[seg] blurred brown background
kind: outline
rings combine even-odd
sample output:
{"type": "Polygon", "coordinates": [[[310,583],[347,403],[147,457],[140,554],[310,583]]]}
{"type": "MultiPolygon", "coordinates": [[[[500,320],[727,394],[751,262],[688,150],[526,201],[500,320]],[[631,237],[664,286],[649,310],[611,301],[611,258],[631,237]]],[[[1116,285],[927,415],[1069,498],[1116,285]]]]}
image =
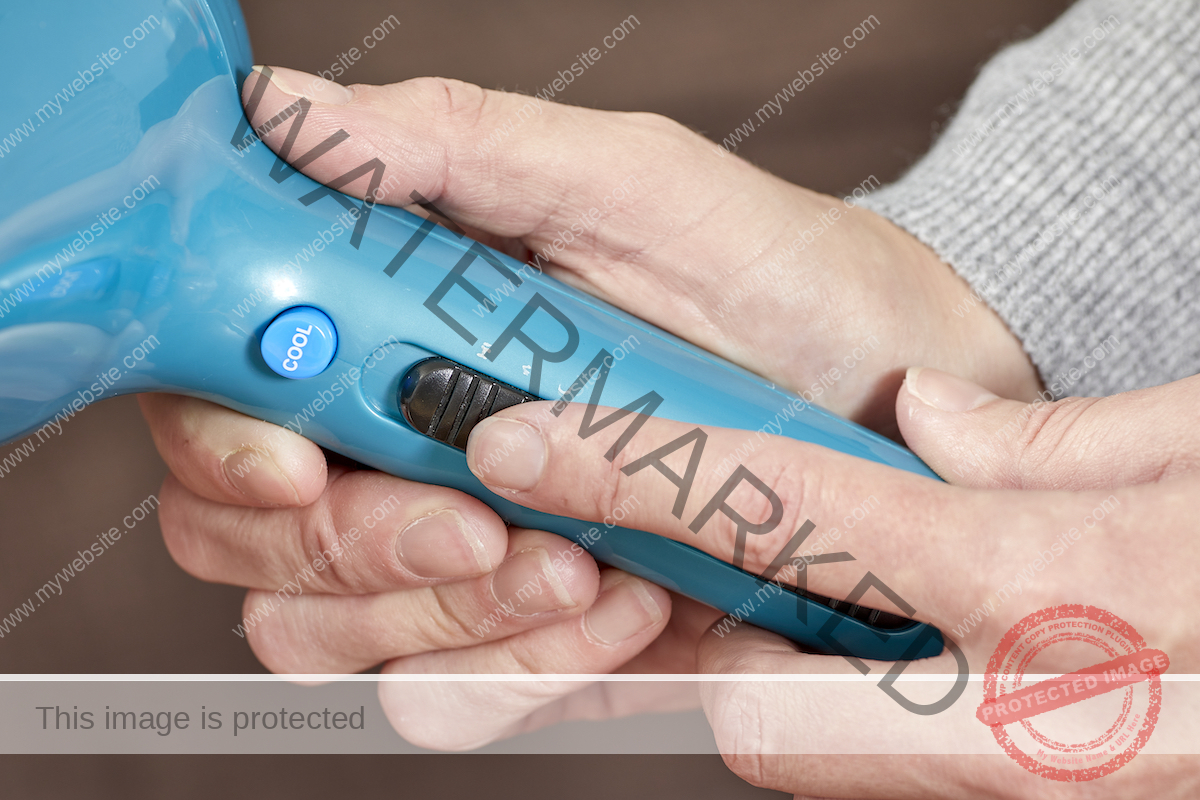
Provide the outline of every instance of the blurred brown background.
{"type": "MultiPolygon", "coordinates": [[[[761,0],[557,3],[548,1],[402,3],[385,0],[242,0],[257,61],[314,71],[327,68],[392,13],[402,24],[348,69],[343,82],[390,82],[430,73],[527,93],[539,91],[632,13],[641,24],[561,93],[563,102],[616,110],[654,111],[673,117],[720,143],[789,80],[873,13],[880,24],[859,45],[744,142],[738,154],[789,180],[829,193],[848,190],[872,174],[887,183],[925,151],[985,60],[999,48],[1046,25],[1069,4],[1066,0],[767,2],[761,0]]],[[[211,797],[234,781],[255,796],[298,794],[449,796],[598,797],[607,796],[721,798],[782,796],[743,785],[714,757],[496,757],[323,759],[319,758],[106,757],[74,758],[65,770],[44,758],[0,759],[5,797],[211,797]]],[[[231,628],[240,619],[241,589],[199,583],[171,563],[152,517],[0,641],[0,670],[11,673],[162,672],[256,672],[262,669],[231,628]]],[[[57,570],[158,488],[165,471],[131,397],[88,408],[0,483],[0,617],[27,599],[57,570]]]]}

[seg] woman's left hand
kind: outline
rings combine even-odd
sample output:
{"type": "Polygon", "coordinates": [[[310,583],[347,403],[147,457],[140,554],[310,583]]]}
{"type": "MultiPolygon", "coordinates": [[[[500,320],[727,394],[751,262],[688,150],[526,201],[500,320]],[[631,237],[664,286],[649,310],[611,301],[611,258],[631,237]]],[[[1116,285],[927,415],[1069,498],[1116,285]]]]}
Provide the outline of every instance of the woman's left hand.
{"type": "MultiPolygon", "coordinates": [[[[958,646],[972,672],[982,672],[1005,631],[1031,612],[1066,603],[1100,606],[1122,618],[1171,659],[1171,672],[1195,671],[1200,663],[1193,608],[1200,599],[1200,547],[1193,506],[1200,484],[1199,377],[1103,399],[1071,399],[1031,406],[1001,399],[972,384],[936,370],[911,370],[897,399],[897,415],[906,440],[950,485],[792,440],[708,427],[693,480],[679,479],[699,445],[693,441],[662,457],[675,480],[641,458],[698,429],[690,424],[650,418],[612,463],[604,457],[625,423],[580,440],[583,405],[571,405],[557,418],[535,403],[507,409],[474,429],[467,458],[480,479],[515,502],[550,513],[600,521],[622,508],[622,525],[668,536],[730,562],[738,537],[737,524],[720,512],[694,525],[730,474],[713,468],[750,441],[762,442],[740,463],[782,499],[782,521],[766,534],[744,536],[745,569],[761,574],[806,519],[817,526],[793,559],[824,541],[824,550],[850,553],[855,560],[812,565],[806,588],[835,599],[849,595],[868,571],[958,646]]],[[[973,683],[951,709],[931,717],[911,713],[872,685],[838,683],[772,683],[752,680],[759,673],[855,673],[855,666],[839,657],[809,655],[779,636],[724,619],[701,637],[698,664],[703,673],[747,675],[746,682],[706,682],[701,694],[720,747],[734,771],[754,783],[808,795],[847,797],[1043,797],[1060,786],[1025,771],[1003,755],[957,755],[972,742],[995,747],[988,729],[974,719],[981,684],[973,683]],[[932,753],[925,756],[813,755],[829,753],[932,753]]],[[[1142,756],[1095,787],[1118,795],[1132,785],[1160,796],[1195,796],[1193,765],[1165,756],[1142,756]]],[[[729,505],[753,523],[771,516],[766,496],[746,483],[729,496],[729,505]]],[[[956,656],[950,652],[910,664],[906,673],[958,674],[956,656]]],[[[881,593],[870,592],[861,604],[904,613],[881,593]]],[[[1177,730],[1158,732],[1167,748],[1182,746],[1177,730]]],[[[864,662],[880,678],[890,664],[864,662]]],[[[1080,664],[1042,664],[1069,673],[1080,664]]],[[[778,579],[794,580],[794,568],[785,567],[778,579]]]]}

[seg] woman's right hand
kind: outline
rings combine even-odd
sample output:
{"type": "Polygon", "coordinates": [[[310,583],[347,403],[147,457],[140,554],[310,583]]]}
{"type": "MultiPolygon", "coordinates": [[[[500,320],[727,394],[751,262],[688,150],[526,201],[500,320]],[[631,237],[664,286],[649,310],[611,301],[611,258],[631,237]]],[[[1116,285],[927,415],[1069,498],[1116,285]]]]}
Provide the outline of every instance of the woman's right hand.
{"type": "MultiPolygon", "coordinates": [[[[403,205],[416,190],[477,237],[522,259],[544,252],[553,257],[548,272],[798,393],[820,385],[819,404],[883,430],[895,430],[892,399],[908,364],[927,363],[963,373],[1008,396],[1032,396],[1038,381],[1020,346],[996,316],[983,306],[963,319],[951,313],[966,285],[929,250],[883,218],[770,176],[664,117],[580,109],[439,79],[418,79],[383,87],[342,87],[278,68],[250,120],[257,128],[296,99],[298,89],[314,102],[290,153],[304,154],[336,129],[351,136],[303,170],[325,183],[375,157],[403,181],[380,201],[403,205]]],[[[542,532],[509,529],[484,503],[455,491],[407,482],[378,472],[328,466],[319,447],[291,432],[200,400],[146,394],[141,405],[171,473],[163,489],[162,528],[173,557],[196,577],[250,587],[242,630],[264,665],[283,673],[343,673],[384,663],[386,671],[600,673],[616,670],[694,672],[696,641],[720,613],[615,569],[601,569],[564,539],[542,532]],[[508,613],[505,605],[530,584],[541,589],[508,613]]],[[[466,747],[565,715],[606,715],[696,702],[694,691],[648,699],[643,691],[599,685],[578,694],[570,684],[506,684],[509,695],[475,706],[472,736],[392,717],[404,735],[434,747],[466,747]]],[[[265,145],[278,149],[291,128],[286,124],[264,134],[265,145]]],[[[247,98],[264,74],[256,72],[243,88],[247,98]]],[[[342,188],[361,197],[366,179],[342,188]]]]}

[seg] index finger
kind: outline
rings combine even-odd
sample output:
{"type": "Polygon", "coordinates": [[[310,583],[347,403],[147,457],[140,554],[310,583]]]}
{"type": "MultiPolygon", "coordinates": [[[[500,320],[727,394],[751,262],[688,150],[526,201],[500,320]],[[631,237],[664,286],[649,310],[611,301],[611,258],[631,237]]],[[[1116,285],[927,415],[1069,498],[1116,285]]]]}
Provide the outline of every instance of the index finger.
{"type": "Polygon", "coordinates": [[[233,505],[259,507],[288,507],[308,505],[320,497],[326,485],[327,467],[325,458],[318,445],[284,428],[253,418],[204,400],[165,393],[148,393],[138,395],[140,407],[149,426],[157,449],[169,468],[189,490],[206,499],[233,505]]]}
{"type": "Polygon", "coordinates": [[[1063,524],[1079,505],[1067,492],[1047,503],[1046,493],[970,491],[799,441],[746,431],[714,428],[654,418],[647,419],[610,462],[608,455],[626,422],[601,430],[600,424],[612,411],[595,408],[591,419],[584,404],[572,404],[557,418],[546,403],[530,403],[506,409],[475,427],[466,450],[471,469],[488,487],[523,505],[550,513],[648,531],[686,543],[747,571],[836,598],[848,596],[870,572],[877,580],[861,605],[915,615],[946,629],[979,603],[1010,563],[1003,553],[1025,529],[1005,523],[1037,514],[1038,530],[1063,524]]]}

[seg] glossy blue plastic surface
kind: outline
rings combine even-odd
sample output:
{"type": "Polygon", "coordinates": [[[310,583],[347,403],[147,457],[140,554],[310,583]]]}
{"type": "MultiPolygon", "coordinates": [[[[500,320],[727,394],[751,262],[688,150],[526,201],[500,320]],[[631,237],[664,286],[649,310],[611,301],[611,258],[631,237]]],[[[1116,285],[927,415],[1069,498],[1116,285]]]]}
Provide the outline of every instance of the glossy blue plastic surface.
{"type": "MultiPolygon", "coordinates": [[[[599,403],[619,408],[653,390],[664,398],[655,415],[695,423],[757,431],[772,422],[784,435],[936,478],[909,450],[799,400],[737,367],[482,246],[464,259],[472,242],[438,225],[422,240],[411,239],[425,220],[381,204],[357,219],[347,209],[363,205],[290,170],[272,176],[276,156],[251,134],[244,149],[230,143],[244,117],[238,91],[253,62],[237,4],[199,0],[55,1],[6,5],[0,30],[5,96],[0,108],[0,178],[0,440],[10,440],[97,398],[142,391],[168,391],[200,397],[295,430],[330,449],[397,476],[453,487],[481,498],[514,524],[545,529],[585,544],[596,558],[780,633],[820,653],[843,649],[860,657],[889,660],[935,655],[943,649],[940,632],[921,624],[881,632],[790,592],[761,591],[765,582],[695,548],[647,533],[540,514],[511,503],[486,490],[468,470],[462,453],[411,430],[396,406],[396,385],[409,367],[435,353],[551,400],[571,386],[602,349],[616,355],[599,403]],[[305,380],[286,380],[267,366],[259,350],[260,336],[281,311],[306,304],[324,310],[337,324],[337,355],[319,375],[305,380]],[[537,295],[568,319],[578,338],[572,351],[568,328],[543,306],[529,317],[521,331],[548,351],[564,351],[563,360],[538,362],[519,336],[496,348],[506,328],[537,295]],[[477,293],[442,281],[460,264],[477,293]],[[837,621],[834,649],[816,633],[830,619],[837,621]],[[393,276],[384,271],[407,243],[412,253],[393,276]],[[496,265],[524,278],[515,287],[496,265]]],[[[615,440],[623,422],[598,434],[615,440]]],[[[575,400],[589,400],[592,383],[575,400]]]]}

